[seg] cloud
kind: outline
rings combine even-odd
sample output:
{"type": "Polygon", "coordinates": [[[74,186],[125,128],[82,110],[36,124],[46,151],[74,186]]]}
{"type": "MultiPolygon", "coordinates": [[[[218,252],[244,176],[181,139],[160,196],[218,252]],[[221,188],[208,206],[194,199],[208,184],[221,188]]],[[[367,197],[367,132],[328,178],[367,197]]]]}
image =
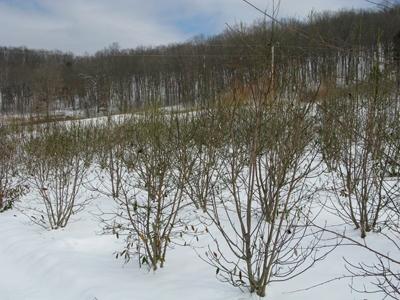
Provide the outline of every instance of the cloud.
{"type": "MultiPolygon", "coordinates": [[[[86,51],[92,53],[114,42],[118,42],[123,48],[134,47],[141,45],[156,45],[182,41],[201,33],[208,35],[220,32],[224,29],[226,23],[250,22],[261,15],[240,0],[95,0],[0,0],[0,44],[7,46],[25,46],[33,48],[58,49],[80,54],[86,51]]],[[[302,0],[281,0],[280,16],[290,16],[303,17],[307,15],[311,9],[318,10],[324,9],[335,10],[345,7],[362,7],[367,5],[365,0],[302,0]]],[[[271,9],[272,0],[253,0],[252,2],[263,9],[271,9]]]]}
{"type": "Polygon", "coordinates": [[[18,46],[23,45],[35,48],[58,49],[80,53],[85,51],[92,52],[103,48],[113,42],[119,42],[122,47],[132,47],[140,45],[148,45],[163,44],[188,38],[172,23],[162,23],[157,16],[151,14],[151,9],[142,4],[134,5],[127,1],[80,1],[76,0],[60,1],[38,1],[40,8],[33,9],[11,5],[6,3],[0,3],[0,40],[2,44],[18,46]]]}

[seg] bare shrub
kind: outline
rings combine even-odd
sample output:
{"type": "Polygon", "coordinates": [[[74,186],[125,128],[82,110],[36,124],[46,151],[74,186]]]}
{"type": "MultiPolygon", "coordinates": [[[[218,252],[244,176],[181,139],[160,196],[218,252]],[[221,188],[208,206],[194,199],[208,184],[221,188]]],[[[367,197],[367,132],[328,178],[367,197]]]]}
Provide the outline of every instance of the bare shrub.
{"type": "Polygon", "coordinates": [[[96,165],[94,169],[96,179],[94,183],[90,183],[88,188],[92,190],[100,193],[108,197],[117,198],[120,196],[120,192],[122,188],[123,178],[126,174],[126,169],[123,164],[123,156],[129,146],[129,131],[130,131],[128,123],[120,124],[108,122],[106,126],[102,126],[97,130],[96,141],[96,156],[95,161],[96,165]]]}
{"type": "Polygon", "coordinates": [[[348,274],[328,281],[328,282],[345,278],[351,278],[351,287],[354,291],[365,294],[381,294],[383,299],[399,299],[400,295],[400,258],[398,254],[400,247],[400,232],[399,228],[400,224],[400,213],[398,204],[392,208],[390,213],[386,215],[385,226],[379,234],[379,240],[384,246],[379,245],[376,243],[370,243],[366,240],[360,241],[344,233],[337,232],[324,228],[320,228],[330,233],[335,234],[345,241],[346,245],[350,245],[361,248],[368,251],[375,256],[368,259],[368,261],[357,262],[357,263],[345,258],[346,266],[348,274]],[[368,281],[370,285],[366,286],[365,284],[360,288],[353,280],[359,278],[368,281]],[[393,251],[388,251],[384,249],[390,249],[393,251]]]}
{"type": "Polygon", "coordinates": [[[347,268],[350,273],[350,277],[368,278],[374,287],[371,289],[366,288],[360,289],[353,286],[354,289],[362,293],[381,293],[385,299],[400,299],[400,256],[398,255],[400,248],[400,176],[399,172],[400,166],[400,127],[398,121],[400,112],[393,108],[388,115],[389,119],[385,136],[383,136],[385,148],[384,154],[387,161],[387,168],[382,170],[385,174],[385,183],[383,193],[387,202],[384,211],[382,220],[379,225],[379,238],[387,245],[383,248],[376,244],[364,242],[362,243],[347,236],[346,239],[354,245],[367,250],[375,255],[375,259],[356,264],[351,261],[347,260],[347,268]],[[391,251],[386,251],[386,249],[391,249],[391,251]]]}
{"type": "Polygon", "coordinates": [[[333,189],[332,187],[334,213],[360,230],[361,237],[366,237],[367,233],[376,228],[385,213],[385,208],[389,202],[392,193],[387,180],[388,175],[393,171],[393,148],[388,147],[387,138],[390,134],[390,123],[394,120],[392,115],[393,105],[391,98],[391,85],[384,78],[384,74],[376,67],[371,71],[370,82],[357,84],[352,88],[348,89],[346,94],[340,93],[324,103],[322,116],[322,139],[324,157],[332,173],[333,189]]]}
{"type": "Polygon", "coordinates": [[[16,133],[7,128],[0,125],[0,198],[0,212],[7,210],[12,208],[15,201],[19,199],[26,191],[26,188],[18,177],[19,168],[18,155],[18,144],[15,135],[16,133]]]}
{"type": "Polygon", "coordinates": [[[124,236],[126,240],[126,248],[116,256],[123,256],[128,262],[133,255],[138,257],[140,265],[146,264],[154,271],[165,264],[167,250],[176,240],[181,238],[186,226],[179,216],[183,203],[183,185],[188,175],[187,163],[179,163],[187,158],[181,144],[184,140],[181,135],[182,131],[179,127],[179,119],[160,112],[156,109],[152,109],[136,120],[132,120],[128,134],[130,145],[125,150],[121,158],[122,165],[126,171],[123,176],[119,195],[115,199],[119,207],[117,214],[107,223],[106,230],[111,231],[118,236],[124,236]]]}
{"type": "Polygon", "coordinates": [[[210,199],[215,192],[219,181],[218,177],[220,164],[218,156],[219,150],[224,144],[224,137],[221,128],[225,125],[218,118],[216,110],[210,109],[202,112],[190,121],[191,138],[192,142],[190,147],[185,147],[189,152],[187,162],[189,165],[190,172],[188,172],[188,177],[184,185],[184,190],[186,195],[192,202],[196,208],[200,208],[206,212],[210,199]]]}
{"type": "Polygon", "coordinates": [[[215,194],[207,211],[207,216],[218,230],[218,235],[211,233],[214,239],[214,246],[209,246],[206,261],[216,268],[217,276],[222,280],[239,287],[247,287],[250,291],[262,297],[266,295],[268,285],[273,282],[288,280],[304,272],[317,261],[324,258],[327,253],[323,251],[317,254],[318,244],[321,238],[321,230],[313,231],[302,215],[309,216],[314,191],[314,187],[307,184],[307,180],[315,171],[318,165],[314,159],[317,154],[315,145],[313,120],[309,115],[310,104],[302,104],[294,99],[290,100],[277,94],[274,99],[268,97],[253,105],[237,106],[230,107],[229,142],[219,153],[221,164],[219,171],[221,191],[215,194]]]}
{"type": "Polygon", "coordinates": [[[56,229],[62,228],[66,226],[72,215],[77,213],[82,210],[89,200],[80,196],[81,189],[90,165],[91,157],[89,149],[90,143],[89,137],[90,131],[82,128],[78,124],[67,127],[60,125],[50,125],[42,132],[33,134],[24,144],[24,166],[25,170],[24,174],[31,186],[37,194],[38,198],[38,204],[26,207],[26,212],[34,222],[45,228],[56,229]]]}

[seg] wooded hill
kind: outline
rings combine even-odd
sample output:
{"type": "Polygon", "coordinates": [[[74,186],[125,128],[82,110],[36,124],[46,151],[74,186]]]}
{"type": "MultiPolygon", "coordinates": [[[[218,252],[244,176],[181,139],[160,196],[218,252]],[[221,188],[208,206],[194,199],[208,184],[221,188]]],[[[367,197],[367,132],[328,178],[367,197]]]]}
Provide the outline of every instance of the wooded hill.
{"type": "Polygon", "coordinates": [[[355,80],[362,81],[375,66],[387,72],[388,76],[397,76],[400,57],[400,6],[391,6],[383,9],[313,13],[304,21],[291,19],[275,20],[263,18],[251,25],[238,24],[228,28],[221,34],[207,38],[197,37],[184,43],[155,47],[139,47],[135,49],[120,49],[116,43],[93,55],[79,56],[64,52],[5,47],[0,48],[0,71],[1,113],[35,114],[48,115],[57,110],[71,110],[84,112],[88,116],[100,113],[123,112],[154,102],[164,105],[205,105],[232,96],[232,91],[241,90],[262,80],[269,80],[273,77],[276,84],[289,90],[295,86],[312,91],[321,88],[345,86],[355,80]]]}

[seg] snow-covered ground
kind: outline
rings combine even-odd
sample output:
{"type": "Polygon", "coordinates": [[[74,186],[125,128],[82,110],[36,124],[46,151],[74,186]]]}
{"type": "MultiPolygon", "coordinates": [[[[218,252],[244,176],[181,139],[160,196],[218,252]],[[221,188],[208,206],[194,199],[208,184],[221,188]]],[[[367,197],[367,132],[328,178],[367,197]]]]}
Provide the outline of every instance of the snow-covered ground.
{"type": "MultiPolygon", "coordinates": [[[[115,252],[123,249],[123,241],[111,235],[102,234],[102,225],[98,216],[101,211],[113,211],[115,203],[110,199],[100,196],[93,200],[85,210],[74,217],[65,229],[54,231],[48,231],[31,222],[22,211],[25,201],[30,201],[31,194],[22,199],[22,204],[17,204],[17,208],[0,214],[0,300],[176,300],[183,299],[206,300],[243,300],[258,299],[258,297],[216,280],[216,271],[201,259],[196,253],[204,253],[205,249],[178,246],[168,251],[165,268],[152,272],[144,268],[140,269],[134,258],[127,265],[120,259],[115,259],[115,252]]],[[[362,294],[355,292],[350,288],[351,280],[347,279],[336,280],[312,289],[307,288],[332,279],[347,275],[344,258],[355,264],[362,262],[374,262],[374,255],[358,247],[341,245],[337,248],[324,260],[318,263],[306,273],[289,281],[271,284],[267,289],[267,300],[292,300],[383,299],[382,294],[362,294]]],[[[377,234],[372,233],[366,238],[369,244],[385,253],[392,252],[398,254],[398,250],[377,234]]],[[[345,229],[343,225],[333,226],[344,222],[324,211],[319,218],[320,224],[327,223],[333,229],[341,233],[345,229]]],[[[80,120],[81,125],[93,125],[106,124],[108,117],[80,120]]],[[[357,279],[353,281],[354,287],[362,289],[369,284],[370,279],[357,279]]],[[[354,239],[359,239],[359,233],[348,226],[345,233],[354,239]]],[[[120,123],[131,115],[116,115],[111,118],[113,122],[120,123]]],[[[195,247],[209,244],[209,236],[203,235],[195,247]]],[[[78,121],[66,121],[67,126],[78,121]]]]}
{"type": "MultiPolygon", "coordinates": [[[[0,300],[130,300],[134,299],[147,300],[170,300],[183,299],[206,300],[245,300],[258,298],[227,284],[219,282],[215,277],[215,270],[200,259],[191,247],[176,247],[167,254],[166,268],[150,273],[146,268],[140,269],[134,259],[126,265],[121,259],[115,259],[115,251],[121,249],[122,241],[110,236],[101,234],[102,228],[97,216],[99,209],[106,210],[114,206],[110,199],[98,198],[80,214],[76,216],[64,230],[48,231],[31,223],[27,217],[17,210],[8,211],[0,215],[0,300]]],[[[358,248],[351,246],[340,246],[327,259],[319,263],[305,274],[290,281],[271,285],[266,299],[292,300],[319,299],[330,300],[345,299],[383,299],[381,294],[360,294],[352,291],[349,286],[350,282],[347,278],[309,290],[293,293],[291,291],[305,288],[341,275],[346,274],[343,257],[355,262],[373,259],[372,255],[358,248]]],[[[383,248],[386,246],[373,234],[367,239],[383,248]]],[[[361,287],[369,281],[355,282],[361,287]]],[[[199,243],[206,242],[207,237],[203,236],[199,243]]],[[[352,237],[358,237],[358,232],[351,232],[352,237]]]]}

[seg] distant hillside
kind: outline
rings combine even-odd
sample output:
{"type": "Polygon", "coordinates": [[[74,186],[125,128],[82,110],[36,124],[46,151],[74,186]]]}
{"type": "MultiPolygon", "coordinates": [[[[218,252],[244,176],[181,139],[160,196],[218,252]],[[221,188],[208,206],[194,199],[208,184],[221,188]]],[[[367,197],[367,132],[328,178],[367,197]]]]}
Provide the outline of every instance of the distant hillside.
{"type": "MultiPolygon", "coordinates": [[[[235,24],[218,35],[206,38],[196,37],[185,43],[154,47],[141,47],[134,49],[120,49],[116,43],[98,52],[94,55],[80,56],[62,52],[8,47],[0,48],[0,113],[46,114],[58,110],[84,111],[88,116],[109,112],[122,112],[155,101],[162,105],[195,104],[204,105],[217,100],[234,86],[247,85],[270,74],[272,66],[278,83],[281,75],[291,74],[305,84],[322,83],[347,84],[360,64],[365,68],[371,67],[376,59],[386,66],[396,66],[400,56],[400,5],[385,9],[311,13],[307,20],[301,21],[293,19],[275,20],[261,18],[253,25],[235,24]]],[[[281,82],[285,81],[290,89],[290,83],[282,77],[281,82]]]]}

